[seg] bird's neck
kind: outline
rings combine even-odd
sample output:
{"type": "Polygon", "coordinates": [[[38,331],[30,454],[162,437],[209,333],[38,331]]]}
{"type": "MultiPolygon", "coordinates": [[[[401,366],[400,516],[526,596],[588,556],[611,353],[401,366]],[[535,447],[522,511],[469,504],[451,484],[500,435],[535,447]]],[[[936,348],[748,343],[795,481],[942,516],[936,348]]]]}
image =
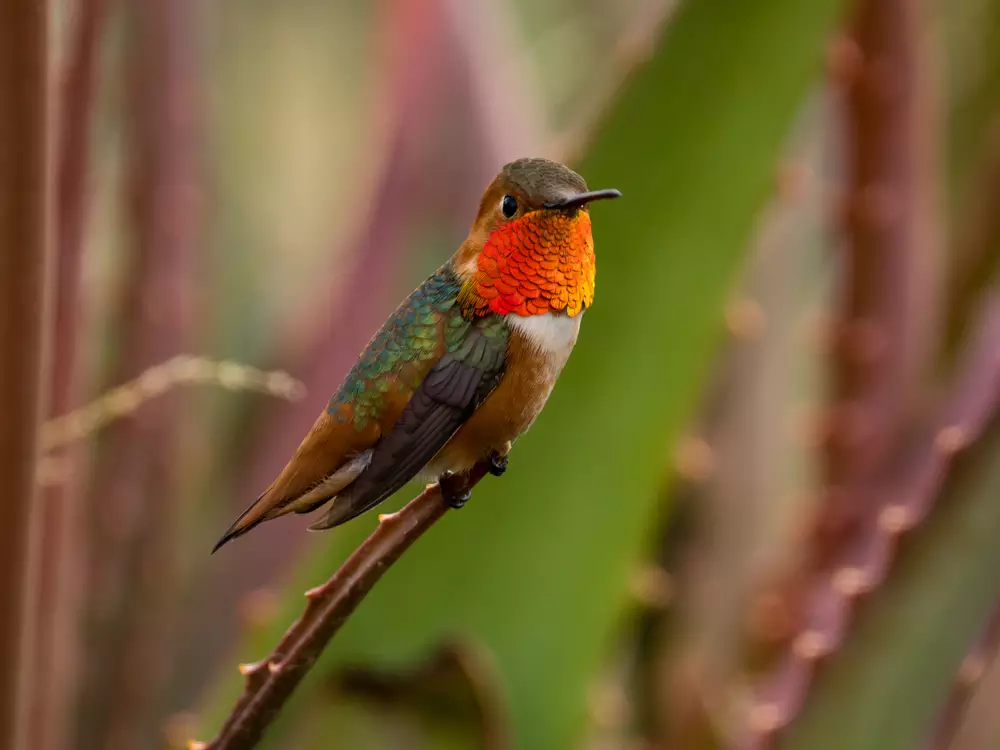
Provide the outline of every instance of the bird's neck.
{"type": "MultiPolygon", "coordinates": [[[[469,252],[465,245],[457,257],[456,270],[463,283],[458,299],[467,317],[491,314],[527,316],[561,313],[573,317],[589,307],[593,299],[596,266],[589,214],[585,210],[572,213],[552,212],[540,216],[530,214],[501,226],[486,237],[479,252],[469,252]],[[467,252],[467,260],[461,262],[463,252],[467,252]]],[[[467,243],[476,241],[471,234],[467,243]]]]}

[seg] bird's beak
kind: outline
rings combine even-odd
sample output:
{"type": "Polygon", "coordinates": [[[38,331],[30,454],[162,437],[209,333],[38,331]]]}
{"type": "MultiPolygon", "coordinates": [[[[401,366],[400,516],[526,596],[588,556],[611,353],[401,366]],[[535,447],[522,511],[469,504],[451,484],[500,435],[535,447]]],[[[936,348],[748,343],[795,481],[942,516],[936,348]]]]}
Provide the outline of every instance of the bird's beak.
{"type": "Polygon", "coordinates": [[[557,201],[549,202],[543,204],[544,209],[567,209],[578,208],[592,201],[610,199],[616,198],[621,196],[621,191],[614,189],[605,189],[572,195],[557,201]]]}

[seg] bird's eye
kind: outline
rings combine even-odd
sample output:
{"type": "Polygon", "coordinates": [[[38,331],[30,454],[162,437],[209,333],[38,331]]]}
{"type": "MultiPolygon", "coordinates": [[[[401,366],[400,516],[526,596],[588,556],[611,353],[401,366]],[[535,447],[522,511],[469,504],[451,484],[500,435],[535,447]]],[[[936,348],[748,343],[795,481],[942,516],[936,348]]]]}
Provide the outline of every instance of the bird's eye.
{"type": "Polygon", "coordinates": [[[505,218],[511,218],[517,213],[518,207],[517,200],[511,195],[505,195],[501,202],[501,211],[505,218]]]}

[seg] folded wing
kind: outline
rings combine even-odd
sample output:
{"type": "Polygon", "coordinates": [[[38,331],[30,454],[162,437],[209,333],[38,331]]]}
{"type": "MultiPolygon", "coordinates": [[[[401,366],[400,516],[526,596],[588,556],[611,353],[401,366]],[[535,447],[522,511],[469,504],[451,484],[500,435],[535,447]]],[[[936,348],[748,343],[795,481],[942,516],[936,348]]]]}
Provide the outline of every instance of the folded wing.
{"type": "Polygon", "coordinates": [[[419,385],[393,429],[373,447],[369,463],[353,483],[335,498],[326,514],[309,528],[314,530],[327,529],[345,522],[370,509],[395,492],[418,473],[448,441],[502,379],[506,353],[507,331],[501,319],[481,320],[466,329],[464,338],[453,350],[444,354],[419,385]]]}

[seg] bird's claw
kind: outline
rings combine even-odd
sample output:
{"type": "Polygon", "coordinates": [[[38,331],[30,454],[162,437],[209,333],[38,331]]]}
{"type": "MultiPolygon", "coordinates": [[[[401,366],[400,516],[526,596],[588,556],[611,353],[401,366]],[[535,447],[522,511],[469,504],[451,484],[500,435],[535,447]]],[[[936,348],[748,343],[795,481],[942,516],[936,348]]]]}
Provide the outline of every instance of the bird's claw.
{"type": "Polygon", "coordinates": [[[439,483],[441,490],[443,500],[450,508],[459,509],[465,505],[471,497],[472,493],[470,488],[458,485],[458,477],[454,474],[449,472],[439,477],[439,483]]]}
{"type": "Polygon", "coordinates": [[[508,465],[508,456],[505,454],[502,455],[495,451],[488,456],[488,469],[490,474],[498,477],[504,474],[508,465]]]}

